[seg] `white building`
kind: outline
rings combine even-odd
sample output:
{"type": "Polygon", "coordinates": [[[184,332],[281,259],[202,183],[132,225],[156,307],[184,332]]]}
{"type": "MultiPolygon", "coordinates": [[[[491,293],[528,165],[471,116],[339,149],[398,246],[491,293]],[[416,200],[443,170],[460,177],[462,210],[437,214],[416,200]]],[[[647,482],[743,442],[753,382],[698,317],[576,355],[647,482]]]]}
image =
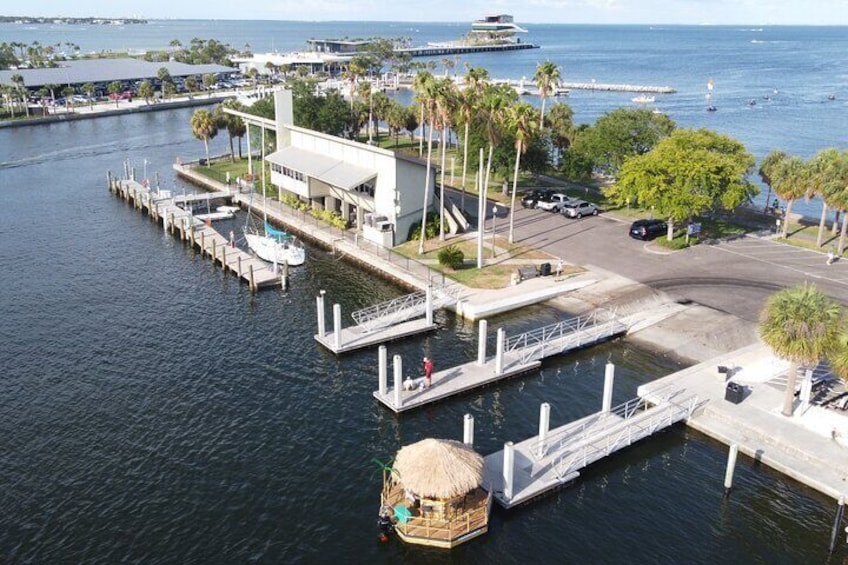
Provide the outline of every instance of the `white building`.
{"type": "MultiPolygon", "coordinates": [[[[424,201],[424,190],[426,179],[426,164],[416,159],[405,157],[388,150],[322,133],[293,125],[292,93],[288,90],[276,90],[275,95],[275,125],[277,144],[276,151],[266,157],[271,166],[271,183],[279,188],[281,196],[288,193],[310,203],[313,208],[331,210],[348,220],[367,240],[389,247],[405,242],[413,225],[420,224],[424,201]]],[[[268,127],[267,120],[239,112],[232,112],[240,116],[250,125],[268,127]]],[[[435,172],[431,167],[427,209],[431,208],[435,186],[435,172]]]]}

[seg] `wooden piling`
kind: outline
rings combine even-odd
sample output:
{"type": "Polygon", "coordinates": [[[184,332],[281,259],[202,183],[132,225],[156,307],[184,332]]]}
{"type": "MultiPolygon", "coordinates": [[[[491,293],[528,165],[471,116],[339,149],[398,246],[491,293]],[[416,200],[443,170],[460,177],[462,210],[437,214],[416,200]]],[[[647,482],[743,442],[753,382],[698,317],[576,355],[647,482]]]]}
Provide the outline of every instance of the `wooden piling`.
{"type": "Polygon", "coordinates": [[[212,239],[212,258],[213,264],[214,266],[217,262],[217,249],[216,240],[212,239]]]}
{"type": "Polygon", "coordinates": [[[242,276],[242,258],[240,254],[237,258],[237,275],[240,279],[242,276]]]}
{"type": "Polygon", "coordinates": [[[253,265],[251,264],[249,267],[249,284],[251,291],[255,292],[256,290],[253,265]]]}
{"type": "Polygon", "coordinates": [[[201,258],[205,257],[205,231],[201,232],[201,243],[200,248],[201,254],[201,258]]]}
{"type": "Polygon", "coordinates": [[[112,175],[111,171],[107,171],[107,188],[110,192],[114,192],[114,188],[112,179],[112,175]]]}
{"type": "Polygon", "coordinates": [[[222,247],[222,268],[225,275],[227,274],[227,270],[228,265],[227,264],[227,247],[226,245],[222,247]]]}
{"type": "Polygon", "coordinates": [[[839,497],[836,514],[835,516],[830,539],[829,552],[833,553],[835,549],[836,543],[844,512],[845,499],[844,495],[839,497]]]}
{"type": "Polygon", "coordinates": [[[738,444],[733,443],[730,447],[724,483],[725,491],[724,495],[725,497],[729,496],[731,491],[735,466],[738,450],[738,444]]]}

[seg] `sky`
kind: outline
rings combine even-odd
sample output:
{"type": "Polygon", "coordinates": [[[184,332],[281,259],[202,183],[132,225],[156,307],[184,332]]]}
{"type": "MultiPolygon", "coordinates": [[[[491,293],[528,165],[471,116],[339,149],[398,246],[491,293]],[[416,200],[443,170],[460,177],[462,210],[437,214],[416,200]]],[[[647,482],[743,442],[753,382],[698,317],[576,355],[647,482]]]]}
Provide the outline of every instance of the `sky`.
{"type": "Polygon", "coordinates": [[[225,19],[323,21],[332,20],[468,22],[484,15],[503,13],[512,14],[517,23],[635,24],[697,24],[728,25],[747,24],[770,25],[848,25],[848,0],[511,0],[241,0],[237,3],[230,0],[148,0],[132,3],[97,0],[76,0],[59,7],[57,0],[31,0],[15,5],[15,13],[3,9],[3,15],[34,16],[63,16],[142,17],[150,19],[225,19]]]}

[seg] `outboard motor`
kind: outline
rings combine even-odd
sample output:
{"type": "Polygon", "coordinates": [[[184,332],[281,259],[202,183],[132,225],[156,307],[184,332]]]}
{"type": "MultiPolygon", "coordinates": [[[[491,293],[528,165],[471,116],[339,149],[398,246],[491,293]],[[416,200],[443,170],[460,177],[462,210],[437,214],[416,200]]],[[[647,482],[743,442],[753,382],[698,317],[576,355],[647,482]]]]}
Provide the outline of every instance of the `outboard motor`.
{"type": "Polygon", "coordinates": [[[389,535],[394,529],[392,517],[392,509],[387,505],[383,505],[380,509],[377,522],[379,533],[379,540],[384,543],[389,540],[389,535]]]}

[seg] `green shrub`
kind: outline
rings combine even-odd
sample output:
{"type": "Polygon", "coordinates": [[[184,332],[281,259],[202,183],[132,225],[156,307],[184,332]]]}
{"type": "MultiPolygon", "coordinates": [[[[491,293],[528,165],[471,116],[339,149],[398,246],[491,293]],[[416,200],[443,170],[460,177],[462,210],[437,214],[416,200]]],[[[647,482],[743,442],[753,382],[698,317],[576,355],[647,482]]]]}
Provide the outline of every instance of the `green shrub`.
{"type": "Polygon", "coordinates": [[[446,266],[455,270],[460,268],[463,264],[464,260],[464,254],[461,249],[454,245],[450,245],[443,248],[438,252],[438,260],[440,265],[446,266]]]}
{"type": "Polygon", "coordinates": [[[281,202],[292,208],[296,210],[303,211],[307,210],[309,207],[309,203],[304,201],[300,199],[296,196],[291,194],[284,194],[281,198],[281,202]]]}
{"type": "MultiPolygon", "coordinates": [[[[425,239],[430,239],[438,237],[440,224],[438,214],[432,213],[428,213],[428,214],[425,226],[426,229],[425,234],[425,239]]],[[[416,222],[411,226],[408,237],[408,240],[418,240],[420,237],[420,222],[416,222]]]]}
{"type": "Polygon", "coordinates": [[[309,212],[312,216],[333,226],[340,229],[346,229],[347,225],[346,221],[338,214],[332,211],[326,210],[314,210],[314,209],[309,212]]]}

